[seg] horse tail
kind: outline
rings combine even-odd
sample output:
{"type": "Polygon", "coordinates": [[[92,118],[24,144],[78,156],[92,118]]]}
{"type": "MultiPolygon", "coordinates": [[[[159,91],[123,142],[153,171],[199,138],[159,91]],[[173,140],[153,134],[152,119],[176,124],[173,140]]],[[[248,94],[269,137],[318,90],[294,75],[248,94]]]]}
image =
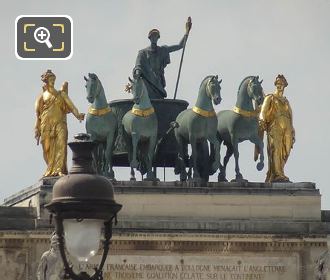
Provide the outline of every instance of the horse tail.
{"type": "Polygon", "coordinates": [[[161,144],[174,129],[179,127],[179,126],[178,122],[174,121],[173,120],[170,124],[170,126],[166,132],[165,132],[164,136],[160,138],[155,146],[154,153],[155,157],[157,155],[159,148],[159,147],[161,144]]]}
{"type": "MultiPolygon", "coordinates": [[[[255,145],[254,152],[254,161],[257,161],[259,156],[261,152],[258,146],[259,145],[255,145]]],[[[259,138],[263,140],[264,136],[264,131],[260,125],[258,128],[258,136],[261,137],[259,138]]]]}
{"type": "Polygon", "coordinates": [[[255,144],[254,153],[254,161],[257,161],[260,153],[259,147],[256,145],[255,144]]]}

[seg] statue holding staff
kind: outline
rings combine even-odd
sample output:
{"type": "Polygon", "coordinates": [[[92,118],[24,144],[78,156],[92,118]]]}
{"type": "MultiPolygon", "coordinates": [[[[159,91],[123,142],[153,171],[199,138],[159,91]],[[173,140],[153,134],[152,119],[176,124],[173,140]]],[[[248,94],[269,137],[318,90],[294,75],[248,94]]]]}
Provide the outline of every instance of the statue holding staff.
{"type": "Polygon", "coordinates": [[[157,42],[160,37],[160,33],[158,29],[153,29],[149,32],[148,37],[151,43],[152,44],[148,47],[139,51],[133,71],[133,77],[136,79],[142,77],[146,82],[147,89],[150,99],[163,99],[167,97],[167,94],[165,89],[166,85],[164,70],[167,65],[170,64],[170,53],[182,49],[185,45],[189,32],[191,28],[191,21],[189,18],[186,25],[186,32],[179,44],[170,46],[158,46],[157,42]]]}
{"type": "Polygon", "coordinates": [[[284,90],[288,84],[286,78],[282,75],[278,75],[274,83],[276,89],[274,93],[266,96],[261,107],[260,118],[260,129],[267,132],[268,170],[266,180],[266,182],[289,182],[289,178],[284,173],[284,167],[288,159],[291,150],[295,141],[295,132],[292,119],[292,111],[289,102],[284,95],[284,90]]]}
{"type": "Polygon", "coordinates": [[[35,105],[36,114],[35,135],[38,145],[41,141],[44,159],[47,165],[47,169],[43,176],[61,176],[67,173],[67,140],[68,136],[66,115],[69,113],[73,113],[76,118],[80,121],[84,120],[84,114],[79,112],[71,100],[68,95],[68,83],[64,82],[60,91],[54,88],[56,77],[52,70],[48,70],[40,77],[44,84],[42,88],[42,92],[36,100],[35,105]]]}

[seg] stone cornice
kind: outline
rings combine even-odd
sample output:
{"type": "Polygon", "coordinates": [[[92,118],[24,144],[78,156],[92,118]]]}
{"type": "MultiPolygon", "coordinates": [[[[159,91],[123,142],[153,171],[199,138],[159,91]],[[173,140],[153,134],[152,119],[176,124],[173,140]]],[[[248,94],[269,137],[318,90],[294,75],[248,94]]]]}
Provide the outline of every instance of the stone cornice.
{"type": "MultiPolygon", "coordinates": [[[[130,194],[139,193],[169,193],[206,194],[255,194],[260,195],[264,194],[291,195],[311,195],[320,196],[319,190],[315,188],[315,183],[309,182],[285,183],[270,183],[248,182],[239,183],[237,182],[210,182],[206,184],[200,184],[189,182],[182,182],[178,181],[166,182],[126,181],[117,181],[113,183],[115,191],[115,193],[132,193],[130,194]]],[[[37,194],[43,189],[50,189],[59,177],[55,177],[51,178],[42,178],[35,184],[5,199],[3,205],[10,206],[37,194]]]]}

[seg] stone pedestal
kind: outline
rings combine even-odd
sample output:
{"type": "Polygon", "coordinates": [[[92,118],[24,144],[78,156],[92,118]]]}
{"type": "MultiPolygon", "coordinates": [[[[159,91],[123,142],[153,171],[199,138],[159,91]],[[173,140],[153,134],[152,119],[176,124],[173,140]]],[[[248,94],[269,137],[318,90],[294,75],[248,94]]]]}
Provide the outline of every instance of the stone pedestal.
{"type": "MultiPolygon", "coordinates": [[[[321,211],[320,194],[313,183],[272,184],[258,183],[209,183],[205,186],[175,182],[118,182],[114,184],[116,201],[124,205],[118,217],[118,223],[115,227],[110,252],[104,271],[104,279],[162,279],[193,280],[274,279],[307,280],[316,279],[317,260],[327,249],[327,238],[330,231],[329,212],[321,211]]],[[[28,264],[20,279],[33,279],[41,254],[48,249],[52,227],[49,223],[49,216],[43,206],[50,201],[52,188],[55,179],[50,180],[44,179],[37,184],[5,200],[6,210],[24,206],[34,210],[25,218],[35,222],[23,230],[0,231],[0,253],[9,254],[7,248],[11,248],[11,258],[25,259],[28,264]]],[[[100,254],[88,264],[77,266],[84,270],[91,270],[93,265],[99,262],[100,254]]]]}

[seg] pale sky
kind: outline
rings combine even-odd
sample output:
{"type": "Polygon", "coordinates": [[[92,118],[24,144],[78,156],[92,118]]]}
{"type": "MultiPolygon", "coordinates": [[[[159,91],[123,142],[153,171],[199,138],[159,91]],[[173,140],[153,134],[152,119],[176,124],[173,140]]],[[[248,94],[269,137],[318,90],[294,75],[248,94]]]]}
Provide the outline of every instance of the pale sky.
{"type": "MultiPolygon", "coordinates": [[[[215,107],[216,112],[234,107],[238,87],[243,78],[250,75],[259,75],[263,81],[264,92],[269,93],[274,90],[273,80],[279,72],[285,75],[289,84],[285,93],[292,107],[296,132],[296,143],[286,166],[286,174],[293,182],[314,181],[322,194],[322,209],[330,209],[330,187],[328,183],[330,147],[329,75],[330,49],[330,0],[300,1],[277,0],[271,1],[245,0],[229,1],[209,0],[163,1],[146,0],[142,1],[66,1],[57,1],[4,1],[0,9],[1,59],[0,75],[1,83],[1,141],[2,153],[0,167],[0,200],[36,183],[45,170],[41,146],[37,146],[34,137],[34,102],[41,89],[40,75],[47,69],[52,69],[57,75],[57,89],[66,79],[69,83],[69,95],[80,111],[86,112],[88,106],[83,78],[88,72],[95,72],[102,82],[109,101],[128,97],[123,89],[132,70],[138,50],[148,46],[147,34],[151,28],[159,28],[161,35],[159,44],[178,44],[184,33],[184,26],[188,16],[192,17],[193,26],[187,44],[178,93],[178,98],[187,100],[193,107],[201,80],[207,75],[218,74],[223,80],[221,93],[223,100],[221,104],[215,107]],[[16,16],[25,14],[65,14],[72,17],[74,25],[74,51],[72,59],[65,61],[20,61],[14,55],[14,25],[16,16]]],[[[267,168],[258,173],[253,160],[253,145],[247,141],[240,145],[240,165],[243,176],[250,181],[264,181],[267,168]]],[[[169,98],[173,96],[181,51],[171,54],[171,63],[166,69],[167,90],[169,98]]],[[[70,114],[68,118],[69,140],[77,133],[85,131],[84,123],[80,123],[70,114]]],[[[116,178],[129,179],[129,169],[116,169],[116,178]]],[[[233,157],[227,170],[229,179],[234,177],[233,157]]],[[[170,168],[166,174],[168,180],[178,179],[170,168]]],[[[69,167],[71,159],[69,154],[68,159],[69,167]]],[[[210,181],[217,180],[215,175],[210,181]]]]}

